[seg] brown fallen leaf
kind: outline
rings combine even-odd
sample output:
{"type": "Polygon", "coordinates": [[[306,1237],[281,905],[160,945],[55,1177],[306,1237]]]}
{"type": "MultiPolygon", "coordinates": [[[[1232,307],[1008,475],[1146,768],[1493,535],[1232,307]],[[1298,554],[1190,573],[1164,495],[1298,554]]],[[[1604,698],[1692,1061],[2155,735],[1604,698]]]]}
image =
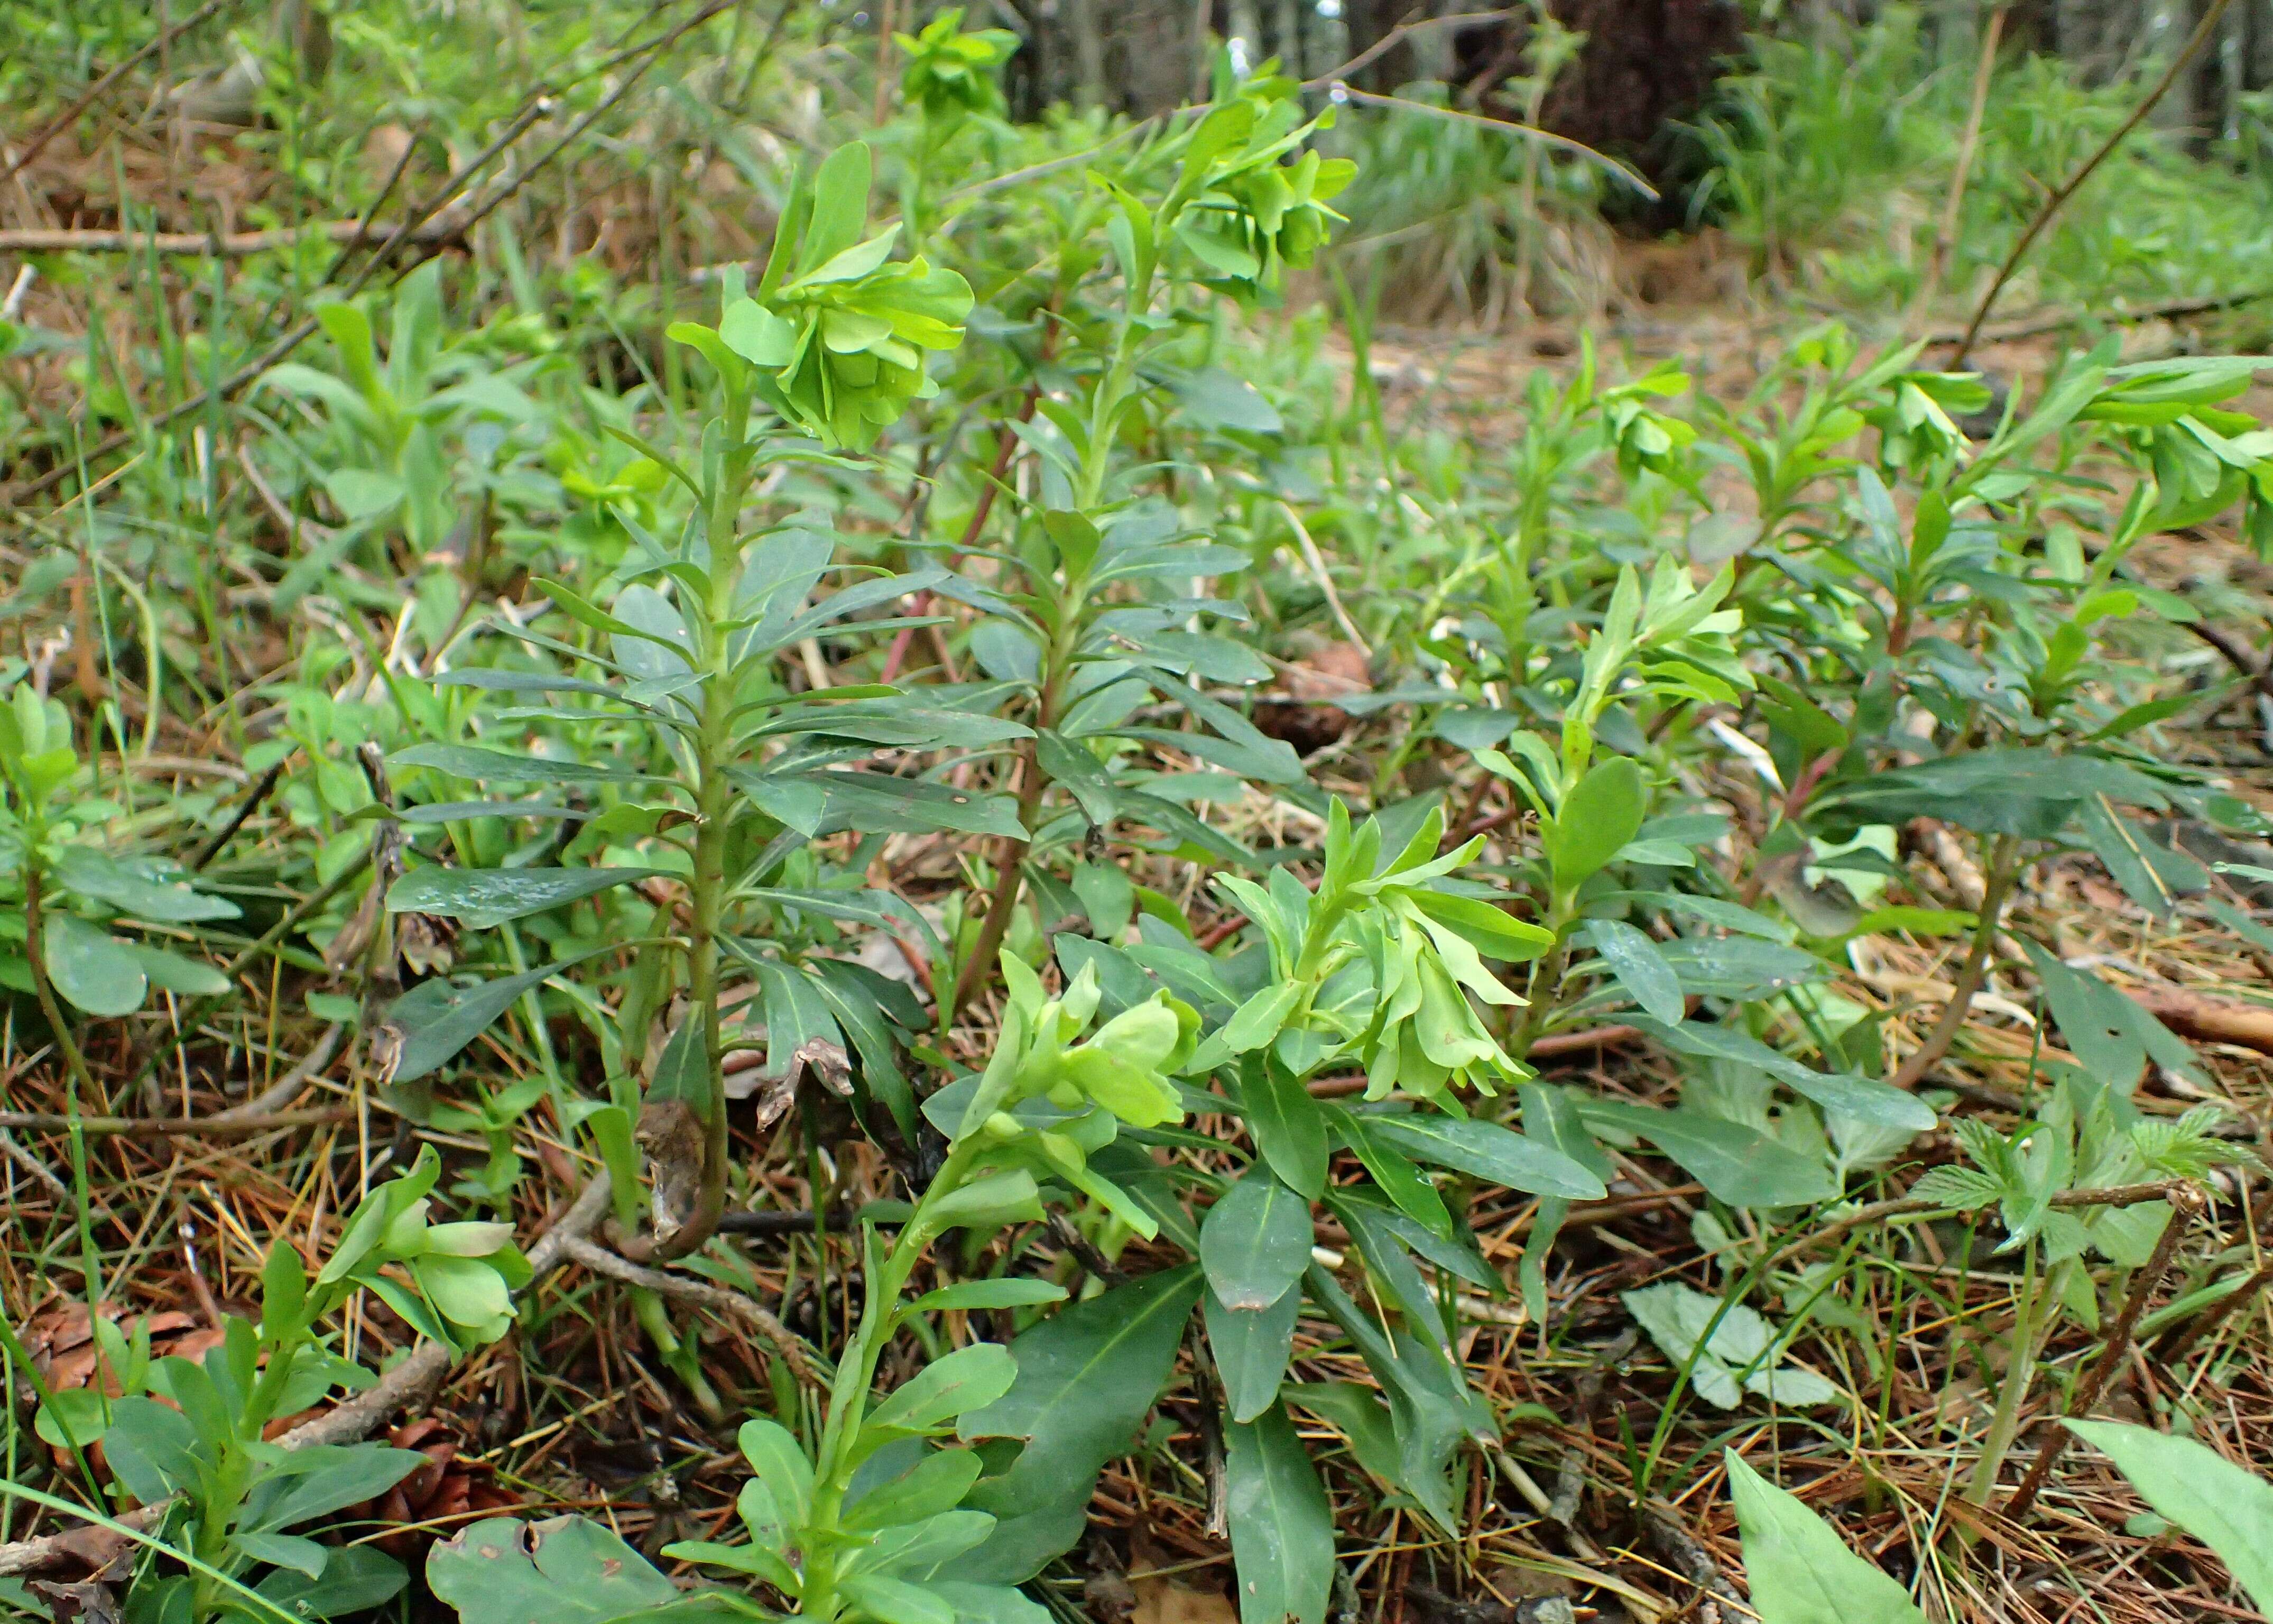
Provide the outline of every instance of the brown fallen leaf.
{"type": "MultiPolygon", "coordinates": [[[[90,1386],[100,1358],[86,1304],[73,1300],[34,1317],[26,1327],[26,1350],[52,1390],[62,1391],[90,1386]]],[[[120,1306],[105,1304],[102,1313],[131,1342],[141,1325],[146,1321],[154,1358],[170,1355],[196,1359],[222,1341],[220,1330],[200,1326],[191,1315],[173,1310],[130,1319],[120,1306]]],[[[118,1375],[106,1365],[103,1371],[104,1391],[114,1397],[121,1394],[118,1375]]]]}
{"type": "Polygon", "coordinates": [[[45,1599],[55,1624],[119,1624],[120,1616],[115,1595],[109,1585],[94,1580],[71,1583],[34,1579],[26,1588],[45,1599]]]}
{"type": "Polygon", "coordinates": [[[1219,1591],[1192,1588],[1168,1578],[1137,1578],[1129,1583],[1136,1599],[1128,1624],[1238,1624],[1238,1609],[1232,1598],[1219,1591]]]}
{"type": "Polygon", "coordinates": [[[456,1527],[476,1515],[510,1509],[521,1502],[493,1481],[488,1463],[460,1458],[458,1439],[448,1423],[428,1416],[394,1427],[386,1440],[391,1447],[422,1453],[428,1460],[386,1493],[353,1509],[351,1516],[386,1526],[390,1530],[369,1542],[404,1563],[413,1565],[445,1527],[456,1527]]]}
{"type": "Polygon", "coordinates": [[[666,1243],[692,1216],[700,1197],[705,1153],[705,1128],[700,1114],[684,1099],[648,1100],[641,1109],[634,1136],[646,1160],[650,1184],[654,1230],[658,1240],[666,1243]]]}
{"type": "Polygon", "coordinates": [[[1319,641],[1286,667],[1283,686],[1286,698],[1260,698],[1255,708],[1255,724],[1261,732],[1290,744],[1299,755],[1309,756],[1340,740],[1349,730],[1354,718],[1335,701],[1371,690],[1370,665],[1364,652],[1351,643],[1319,641]]]}

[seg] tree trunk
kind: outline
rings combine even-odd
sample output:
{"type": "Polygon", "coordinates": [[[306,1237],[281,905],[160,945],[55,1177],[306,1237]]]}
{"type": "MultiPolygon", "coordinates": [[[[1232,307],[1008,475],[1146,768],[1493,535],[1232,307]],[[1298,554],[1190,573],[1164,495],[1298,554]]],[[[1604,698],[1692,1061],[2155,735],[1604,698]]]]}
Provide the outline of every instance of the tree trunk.
{"type": "MultiPolygon", "coordinates": [[[[1700,159],[1679,126],[1705,106],[1720,75],[1744,49],[1745,19],[1735,0],[1549,0],[1558,21],[1587,35],[1585,46],[1550,90],[1541,114],[1546,128],[1632,162],[1666,194],[1666,202],[1647,213],[1647,223],[1662,229],[1682,223],[1680,193],[1694,178],[1700,159]]],[[[1470,92],[1504,116],[1520,117],[1519,109],[1494,103],[1495,85],[1519,71],[1524,61],[1524,26],[1519,23],[1461,34],[1457,74],[1470,92]]]]}
{"type": "Polygon", "coordinates": [[[1205,38],[1215,19],[1209,0],[1016,0],[1025,23],[1024,45],[1011,62],[1007,79],[1014,110],[1030,119],[1054,102],[1100,106],[1143,117],[1182,104],[1204,86],[1205,38]]]}
{"type": "Polygon", "coordinates": [[[2246,93],[2273,87],[2273,0],[2239,0],[2238,6],[2241,39],[2239,54],[2241,86],[2246,93]]]}
{"type": "Polygon", "coordinates": [[[2057,0],[2053,33],[2057,53],[2077,69],[2087,83],[2104,83],[2130,70],[2145,52],[2153,35],[2155,0],[2057,0]]]}

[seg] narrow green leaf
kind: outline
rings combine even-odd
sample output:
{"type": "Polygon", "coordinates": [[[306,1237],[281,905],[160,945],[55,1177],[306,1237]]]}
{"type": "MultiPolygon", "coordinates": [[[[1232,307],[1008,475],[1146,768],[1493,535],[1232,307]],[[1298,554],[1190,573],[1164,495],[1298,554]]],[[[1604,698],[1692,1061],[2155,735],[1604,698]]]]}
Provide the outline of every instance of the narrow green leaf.
{"type": "Polygon", "coordinates": [[[394,1076],[395,1081],[408,1081],[426,1075],[456,1055],[506,1011],[524,993],[608,948],[603,947],[522,974],[461,987],[439,976],[412,989],[391,1004],[386,1020],[404,1034],[394,1076]]]}
{"type": "Polygon", "coordinates": [[[1242,1624],[1322,1624],[1334,1571],[1334,1528],[1332,1512],[1316,1470],[1284,1410],[1275,1406],[1251,1423],[1232,1423],[1227,1429],[1227,1515],[1236,1569],[1242,1624]]]}
{"type": "Polygon", "coordinates": [[[1423,1160],[1527,1193],[1584,1200],[1602,1199],[1607,1189],[1596,1174],[1563,1153],[1497,1124],[1416,1111],[1407,1114],[1368,1114],[1362,1118],[1372,1131],[1423,1160]]]}
{"type": "Polygon", "coordinates": [[[1239,1099],[1265,1162],[1281,1181],[1309,1199],[1317,1199],[1324,1192],[1329,1162],[1329,1144],[1326,1118],[1322,1108],[1298,1080],[1283,1074],[1260,1056],[1253,1056],[1241,1069],[1238,1087],[1239,1099]]]}
{"type": "Polygon", "coordinates": [[[466,869],[430,867],[407,873],[390,888],[386,903],[391,913],[416,912],[461,919],[470,929],[489,929],[508,921],[551,910],[599,892],[663,871],[632,868],[543,868],[466,869]]]}
{"type": "Polygon", "coordinates": [[[1683,1019],[1685,1004],[1678,976],[1650,936],[1632,925],[1609,920],[1595,920],[1587,926],[1588,940],[1619,984],[1642,1010],[1662,1021],[1677,1022],[1683,1019]]]}
{"type": "Polygon", "coordinates": [[[657,777],[624,768],[511,754],[478,747],[431,743],[413,747],[389,756],[390,767],[424,767],[474,780],[536,783],[590,783],[636,781],[657,777]]]}

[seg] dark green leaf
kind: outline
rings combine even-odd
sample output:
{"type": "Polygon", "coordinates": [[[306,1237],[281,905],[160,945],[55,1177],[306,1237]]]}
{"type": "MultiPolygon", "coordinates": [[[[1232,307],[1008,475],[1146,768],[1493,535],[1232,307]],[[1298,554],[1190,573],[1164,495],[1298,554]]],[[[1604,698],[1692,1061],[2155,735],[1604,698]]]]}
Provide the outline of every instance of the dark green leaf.
{"type": "Polygon", "coordinates": [[[525,973],[461,987],[439,977],[421,984],[394,1002],[385,1019],[405,1035],[394,1076],[395,1081],[410,1081],[431,1072],[471,1042],[523,994],[595,954],[611,950],[604,947],[525,973]]]}
{"type": "Polygon", "coordinates": [[[2137,1079],[2149,1058],[2170,1071],[2198,1081],[2202,1072],[2192,1049],[2145,1009],[2093,974],[2072,969],[2032,942],[2025,944],[2063,1041],[2089,1072],[2125,1093],[2137,1079]]]}
{"type": "Polygon", "coordinates": [[[1636,1018],[1634,1024],[1678,1053],[1728,1061],[1765,1072],[1820,1105],[1885,1127],[1918,1132],[1932,1132],[1938,1121],[1932,1109],[1914,1095],[1884,1083],[1850,1074],[1827,1074],[1817,1071],[1730,1026],[1689,1020],[1675,1026],[1644,1016],[1636,1018]]]}
{"type": "Polygon", "coordinates": [[[1827,786],[1809,806],[1811,819],[1840,830],[1866,824],[1904,823],[1925,816],[1979,832],[2008,833],[2032,838],[2054,838],[2089,797],[2104,794],[2116,802],[2159,808],[2167,804],[2168,795],[2153,779],[2119,763],[2079,753],[2059,754],[2042,748],[1995,748],[1973,751],[1827,786]]]}
{"type": "Polygon", "coordinates": [[[1264,1167],[1249,1169],[1206,1214],[1200,1229],[1200,1258],[1212,1291],[1228,1308],[1257,1311],[1279,1301],[1309,1267],[1313,1238],[1309,1200],[1287,1187],[1264,1167]]]}
{"type": "Polygon", "coordinates": [[[415,746],[389,756],[389,768],[424,767],[473,780],[534,783],[582,783],[633,782],[657,777],[614,765],[601,766],[575,762],[510,754],[478,747],[431,743],[415,746]]]}
{"type": "Polygon", "coordinates": [[[1334,1573],[1334,1522],[1323,1485],[1284,1410],[1275,1405],[1252,1423],[1234,1422],[1227,1428],[1227,1514],[1237,1575],[1242,1624],[1322,1624],[1334,1573]]]}
{"type": "Polygon", "coordinates": [[[1124,1450],[1170,1375],[1189,1314],[1204,1286],[1197,1265],[1152,1274],[1069,1307],[1024,1332],[1010,1345],[1019,1374],[1010,1391],[986,1409],[964,1415],[958,1430],[964,1438],[1022,1437],[1027,1445],[1004,1476],[981,1480],[968,1503],[1001,1519],[988,1542],[958,1563],[958,1577],[974,1583],[1019,1583],[1079,1540],[1096,1477],[1106,1461],[1124,1450]]]}
{"type": "Polygon", "coordinates": [[[416,912],[460,919],[471,929],[488,929],[511,920],[548,911],[617,886],[660,873],[657,869],[632,868],[542,868],[461,869],[435,866],[413,870],[396,881],[387,893],[386,905],[391,913],[416,912]]]}
{"type": "MultiPolygon", "coordinates": [[[[825,809],[817,832],[850,829],[867,832],[930,832],[941,830],[1020,839],[1028,835],[1017,820],[1012,796],[980,793],[926,780],[896,778],[879,772],[844,771],[797,775],[790,780],[825,791],[825,809]]],[[[736,771],[728,775],[745,787],[761,775],[736,771]]]]}
{"type": "Polygon", "coordinates": [[[1288,1290],[1270,1306],[1255,1311],[1227,1308],[1212,1290],[1203,1297],[1203,1316],[1227,1408],[1234,1420],[1245,1422],[1261,1414],[1274,1402],[1288,1365],[1303,1295],[1299,1290],[1288,1290]]]}
{"type": "Polygon", "coordinates": [[[1565,1154],[1495,1123],[1419,1112],[1368,1114],[1362,1118],[1371,1130],[1417,1157],[1510,1189],[1572,1199],[1600,1199],[1607,1193],[1604,1184],[1591,1170],[1565,1154]]]}
{"type": "Polygon", "coordinates": [[[283,1530],[319,1518],[341,1508],[376,1499],[427,1462],[418,1452],[372,1444],[353,1446],[311,1446],[298,1449],[266,1471],[245,1503],[238,1526],[256,1530],[283,1530]]]}
{"type": "Polygon", "coordinates": [[[1425,1227],[1445,1237],[1452,1233],[1452,1221],[1437,1190],[1408,1159],[1404,1147],[1375,1131],[1378,1119],[1371,1116],[1361,1116],[1337,1104],[1324,1107],[1327,1119],[1392,1202],[1425,1227]]]}
{"type": "Polygon", "coordinates": [[[287,1617],[335,1618],[366,1613],[392,1599],[407,1586],[409,1575],[400,1562],[380,1552],[361,1545],[319,1546],[327,1555],[320,1575],[312,1579],[283,1568],[265,1576],[256,1587],[259,1593],[282,1609],[287,1617]]]}

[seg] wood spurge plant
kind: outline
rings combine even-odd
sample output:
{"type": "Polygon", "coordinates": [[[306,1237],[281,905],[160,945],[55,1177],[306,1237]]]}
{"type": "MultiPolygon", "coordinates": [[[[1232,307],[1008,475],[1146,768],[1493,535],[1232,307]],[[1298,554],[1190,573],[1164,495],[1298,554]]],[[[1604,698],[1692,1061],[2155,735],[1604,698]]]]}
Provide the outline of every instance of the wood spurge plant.
{"type": "Polygon", "coordinates": [[[2262,309],[2267,162],[2251,76],[2269,0],[2217,0],[2177,30],[2124,5],[1512,7],[829,4],[0,4],[0,1620],[581,1624],[806,1618],[826,1624],[1413,1624],[2236,1618],[2273,1605],[2265,1201],[2273,896],[2273,443],[2262,309]],[[2154,60],[2063,62],[2085,11],[2154,60]]]}

